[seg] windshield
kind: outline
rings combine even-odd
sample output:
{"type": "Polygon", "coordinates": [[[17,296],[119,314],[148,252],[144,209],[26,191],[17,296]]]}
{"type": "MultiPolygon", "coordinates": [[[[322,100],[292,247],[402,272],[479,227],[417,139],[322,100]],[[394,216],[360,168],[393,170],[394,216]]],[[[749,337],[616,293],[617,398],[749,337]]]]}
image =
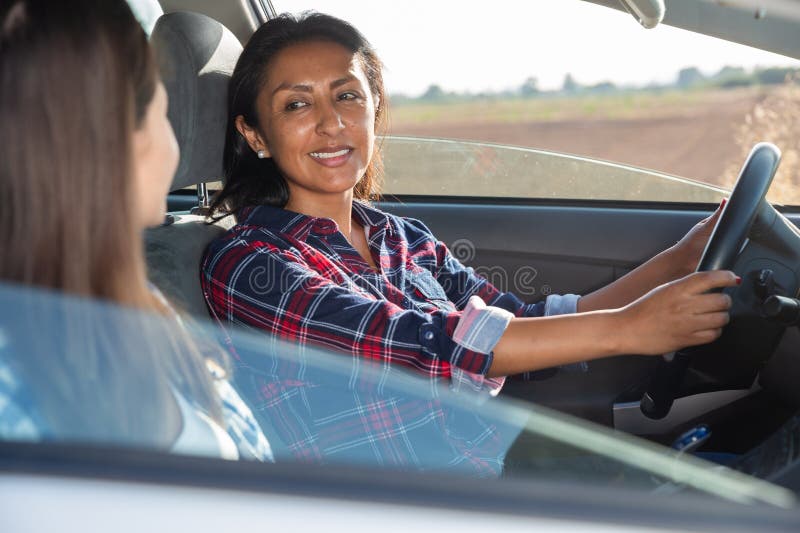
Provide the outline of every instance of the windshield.
{"type": "Polygon", "coordinates": [[[277,462],[365,467],[380,472],[398,470],[475,477],[510,477],[628,488],[668,494],[688,489],[742,502],[762,501],[781,506],[793,506],[794,495],[780,488],[674,451],[531,405],[492,397],[470,379],[439,381],[420,378],[397,368],[325,351],[293,346],[264,335],[238,331],[225,334],[216,324],[187,320],[175,321],[99,302],[3,284],[0,291],[0,436],[6,442],[73,443],[225,458],[225,454],[204,442],[208,435],[197,431],[187,436],[187,409],[180,410],[177,435],[163,420],[177,398],[201,412],[202,401],[192,397],[192,388],[171,379],[163,363],[190,338],[213,361],[217,379],[230,385],[234,394],[222,397],[225,411],[232,396],[246,403],[243,413],[252,416],[272,452],[260,458],[277,462]]]}

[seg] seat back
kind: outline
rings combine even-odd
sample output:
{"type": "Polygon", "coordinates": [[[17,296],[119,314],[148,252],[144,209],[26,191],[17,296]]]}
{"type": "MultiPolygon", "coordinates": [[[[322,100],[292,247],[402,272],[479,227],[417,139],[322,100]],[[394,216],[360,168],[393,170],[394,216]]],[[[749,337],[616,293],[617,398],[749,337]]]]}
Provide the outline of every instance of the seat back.
{"type": "MultiPolygon", "coordinates": [[[[161,15],[150,36],[158,58],[160,74],[169,98],[168,116],[176,135],[181,153],[180,162],[170,190],[173,191],[218,180],[222,178],[222,160],[227,119],[227,86],[242,47],[234,35],[220,23],[204,15],[184,12],[161,15]]],[[[181,214],[169,217],[169,223],[147,231],[144,239],[149,278],[170,300],[186,312],[207,318],[208,312],[201,289],[199,271],[202,254],[209,243],[228,229],[234,223],[230,218],[214,224],[207,224],[204,216],[181,214]]]]}
{"type": "Polygon", "coordinates": [[[210,242],[221,235],[234,224],[229,218],[213,224],[207,224],[205,216],[195,215],[176,215],[171,224],[148,230],[145,236],[145,249],[149,280],[174,304],[181,310],[207,319],[209,315],[200,283],[200,264],[204,251],[210,242]]]}

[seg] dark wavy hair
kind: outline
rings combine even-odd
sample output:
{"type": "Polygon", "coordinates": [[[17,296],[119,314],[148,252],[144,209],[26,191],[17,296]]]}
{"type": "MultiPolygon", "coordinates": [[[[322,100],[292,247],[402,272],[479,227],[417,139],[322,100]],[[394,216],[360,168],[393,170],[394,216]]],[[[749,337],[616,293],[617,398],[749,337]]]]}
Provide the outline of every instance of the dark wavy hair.
{"type": "MultiPolygon", "coordinates": [[[[246,123],[253,128],[259,128],[256,102],[274,58],[283,50],[293,45],[311,41],[328,41],[341,45],[359,58],[373,95],[378,103],[375,112],[375,129],[380,132],[385,120],[387,103],[382,74],[383,65],[371,45],[361,33],[347,22],[322,13],[308,12],[298,16],[283,14],[263,24],[251,37],[238,60],[229,84],[228,105],[228,119],[224,152],[224,186],[212,201],[211,212],[223,216],[237,213],[244,207],[255,205],[285,206],[289,198],[289,191],[284,177],[272,158],[259,159],[235,127],[236,116],[242,115],[246,123]]],[[[354,188],[354,198],[367,201],[379,196],[382,174],[382,162],[378,144],[363,177],[354,188]]]]}

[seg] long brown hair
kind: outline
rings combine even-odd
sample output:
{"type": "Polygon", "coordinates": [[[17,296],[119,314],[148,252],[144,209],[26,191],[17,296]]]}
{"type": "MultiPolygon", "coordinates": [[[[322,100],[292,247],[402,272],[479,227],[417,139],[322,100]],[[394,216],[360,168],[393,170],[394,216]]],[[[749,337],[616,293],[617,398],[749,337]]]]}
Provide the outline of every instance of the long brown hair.
{"type": "Polygon", "coordinates": [[[124,2],[51,2],[20,0],[7,3],[9,7],[2,15],[2,60],[0,64],[0,150],[0,246],[5,251],[0,258],[0,278],[63,290],[80,295],[100,297],[145,308],[151,300],[146,286],[141,238],[133,224],[110,222],[133,220],[131,147],[133,133],[155,91],[156,71],[144,31],[130,24],[132,16],[124,2]]]}
{"type": "MultiPolygon", "coordinates": [[[[354,54],[359,59],[376,102],[375,117],[375,130],[380,134],[385,126],[388,102],[382,75],[383,65],[373,47],[359,31],[347,22],[322,13],[308,12],[296,17],[290,14],[283,14],[265,23],[252,35],[239,58],[229,83],[228,106],[228,120],[223,160],[225,182],[222,190],[215,196],[211,209],[222,217],[236,213],[243,207],[263,204],[284,207],[289,200],[289,191],[284,177],[272,158],[259,159],[236,128],[236,117],[242,115],[246,123],[253,128],[260,127],[255,105],[271,64],[278,53],[290,46],[316,40],[329,41],[340,45],[354,54]]],[[[380,196],[383,168],[379,143],[377,143],[364,175],[355,186],[353,193],[354,198],[367,202],[380,196]]]]}
{"type": "MultiPolygon", "coordinates": [[[[42,0],[0,1],[0,255],[0,279],[110,301],[138,309],[168,312],[148,288],[141,230],[134,225],[132,134],[142,123],[157,84],[156,65],[145,34],[124,0],[73,0],[65,3],[42,0]]],[[[208,374],[194,349],[162,350],[164,343],[154,337],[130,339],[132,332],[118,331],[119,335],[92,335],[93,341],[107,346],[84,351],[97,354],[94,361],[69,362],[70,357],[61,358],[62,370],[71,375],[62,396],[87,398],[113,389],[118,401],[107,408],[109,418],[115,418],[115,410],[132,411],[123,402],[132,400],[113,387],[129,388],[128,383],[147,382],[148,371],[155,382],[160,371],[170,375],[169,383],[176,383],[218,417],[219,410],[208,374]],[[97,382],[81,379],[82,364],[105,369],[97,382]],[[97,359],[113,355],[117,351],[119,361],[97,359]]],[[[145,414],[130,413],[130,432],[159,428],[158,402],[169,400],[164,386],[148,399],[141,392],[138,400],[153,411],[145,414]]],[[[148,323],[148,334],[171,335],[168,321],[159,333],[148,323]]],[[[55,396],[42,401],[54,408],[66,398],[55,396]]],[[[69,321],[79,328],[89,328],[73,318],[69,321]]],[[[61,422],[53,417],[51,424],[58,426],[61,422]]],[[[111,395],[99,401],[112,401],[111,395]]]]}

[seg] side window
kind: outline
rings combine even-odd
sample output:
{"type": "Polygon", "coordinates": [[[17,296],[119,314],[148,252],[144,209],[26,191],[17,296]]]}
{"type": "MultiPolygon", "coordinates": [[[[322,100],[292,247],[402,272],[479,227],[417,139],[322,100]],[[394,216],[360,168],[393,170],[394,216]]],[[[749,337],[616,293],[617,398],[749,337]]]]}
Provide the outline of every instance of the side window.
{"type": "MultiPolygon", "coordinates": [[[[383,142],[387,194],[700,202],[716,202],[730,189],[752,145],[766,139],[783,149],[784,159],[770,194],[773,202],[800,205],[800,126],[800,61],[727,41],[663,25],[648,31],[640,26],[626,13],[576,0],[518,2],[514,0],[498,0],[488,10],[484,4],[452,0],[425,2],[412,0],[394,9],[368,10],[355,0],[327,2],[322,10],[353,23],[372,42],[387,67],[385,79],[390,97],[389,137],[383,142]]],[[[298,12],[316,7],[308,0],[273,0],[276,10],[298,12]]]]}
{"type": "Polygon", "coordinates": [[[716,203],[727,194],[721,187],[693,181],[653,171],[565,154],[528,148],[472,141],[464,141],[412,136],[390,136],[383,142],[383,152],[386,171],[384,192],[391,195],[418,195],[578,200],[618,200],[622,201],[653,200],[677,202],[699,202],[716,203]]]}

